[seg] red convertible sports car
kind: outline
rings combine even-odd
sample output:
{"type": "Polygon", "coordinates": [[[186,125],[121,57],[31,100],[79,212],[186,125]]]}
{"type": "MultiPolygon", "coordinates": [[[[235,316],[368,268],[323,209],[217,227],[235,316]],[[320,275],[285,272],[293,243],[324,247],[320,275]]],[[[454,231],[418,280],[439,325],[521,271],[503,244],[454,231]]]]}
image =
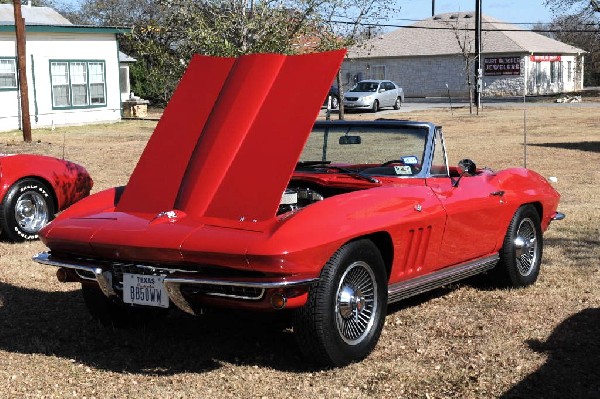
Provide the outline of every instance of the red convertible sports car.
{"type": "Polygon", "coordinates": [[[316,363],[338,367],[365,358],[374,348],[380,335],[389,303],[486,271],[502,284],[519,287],[535,283],[540,269],[544,232],[552,221],[565,216],[557,212],[559,195],[542,176],[523,168],[495,171],[477,168],[471,160],[462,160],[458,167],[449,167],[441,127],[433,124],[392,120],[313,122],[344,55],[342,51],[297,56],[253,55],[230,59],[195,56],[126,185],[98,193],[70,207],[40,233],[50,251],[33,257],[37,262],[58,267],[57,276],[61,282],[80,282],[84,299],[92,314],[105,322],[119,323],[148,312],[161,313],[171,306],[196,315],[206,308],[228,307],[253,311],[291,311],[294,315],[294,332],[304,353],[316,363]],[[297,93],[288,95],[293,84],[297,93]]]}
{"type": "Polygon", "coordinates": [[[20,241],[37,239],[39,230],[43,227],[53,218],[54,214],[65,209],[72,204],[89,195],[93,182],[86,170],[81,166],[71,162],[45,156],[24,154],[14,155],[0,155],[0,230],[3,238],[13,241],[20,241]]]}

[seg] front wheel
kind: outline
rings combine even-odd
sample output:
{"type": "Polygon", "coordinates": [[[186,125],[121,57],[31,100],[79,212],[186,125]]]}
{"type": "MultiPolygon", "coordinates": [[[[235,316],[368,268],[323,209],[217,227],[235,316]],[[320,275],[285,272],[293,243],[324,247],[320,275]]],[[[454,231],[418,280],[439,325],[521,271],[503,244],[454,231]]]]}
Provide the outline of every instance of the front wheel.
{"type": "Polygon", "coordinates": [[[339,106],[339,101],[337,96],[331,96],[331,109],[337,109],[339,106]]]}
{"type": "Polygon", "coordinates": [[[381,333],[387,309],[387,275],[382,257],[376,246],[369,240],[364,239],[347,243],[335,253],[323,268],[319,282],[311,288],[307,304],[296,312],[294,323],[294,332],[300,348],[309,359],[320,365],[338,367],[361,360],[368,356],[375,346],[381,333]]]}
{"type": "Polygon", "coordinates": [[[514,287],[523,287],[533,284],[537,280],[539,273],[543,250],[543,238],[541,228],[540,217],[536,209],[531,205],[526,205],[519,208],[513,217],[509,225],[500,254],[500,263],[496,266],[498,275],[501,283],[514,287]]]}
{"type": "Polygon", "coordinates": [[[394,104],[393,108],[396,110],[399,110],[401,107],[402,103],[402,99],[399,97],[397,97],[394,104]]]}
{"type": "Polygon", "coordinates": [[[30,178],[25,178],[15,183],[8,191],[6,195],[0,204],[0,228],[4,236],[11,241],[21,241],[37,239],[39,230],[45,226],[54,217],[55,207],[52,192],[45,184],[36,179],[30,178]]]}
{"type": "Polygon", "coordinates": [[[379,111],[379,104],[378,100],[374,100],[373,104],[372,105],[371,110],[374,114],[375,113],[379,111]]]}

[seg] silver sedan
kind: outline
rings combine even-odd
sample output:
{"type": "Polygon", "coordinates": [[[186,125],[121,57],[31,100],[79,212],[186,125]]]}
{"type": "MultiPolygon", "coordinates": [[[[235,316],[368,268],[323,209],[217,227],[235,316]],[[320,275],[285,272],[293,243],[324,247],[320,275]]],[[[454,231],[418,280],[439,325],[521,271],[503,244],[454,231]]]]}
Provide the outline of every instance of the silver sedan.
{"type": "Polygon", "coordinates": [[[370,110],[376,112],[383,107],[392,107],[396,110],[400,108],[404,99],[403,89],[393,82],[388,80],[364,80],[359,82],[350,90],[345,94],[343,104],[345,109],[361,109],[370,110]]]}

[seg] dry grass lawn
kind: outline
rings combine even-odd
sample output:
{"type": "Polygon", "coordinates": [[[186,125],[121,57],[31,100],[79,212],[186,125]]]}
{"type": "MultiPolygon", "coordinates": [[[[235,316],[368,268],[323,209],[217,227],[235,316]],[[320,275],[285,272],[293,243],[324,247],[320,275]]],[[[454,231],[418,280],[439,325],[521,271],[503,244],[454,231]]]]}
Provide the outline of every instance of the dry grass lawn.
{"type": "MultiPolygon", "coordinates": [[[[185,397],[298,398],[580,398],[600,397],[600,103],[574,105],[533,104],[527,108],[528,166],[544,175],[557,177],[562,199],[560,210],[567,214],[567,219],[553,224],[546,235],[543,267],[538,284],[522,290],[498,290],[472,283],[455,284],[398,304],[390,308],[381,340],[372,355],[363,362],[341,369],[315,371],[304,364],[284,321],[265,315],[221,314],[194,318],[173,311],[163,323],[132,330],[106,329],[89,317],[76,284],[58,284],[53,267],[43,267],[31,261],[31,256],[45,249],[40,242],[13,244],[0,241],[0,397],[173,398],[185,397]]],[[[0,153],[30,152],[62,157],[64,141],[64,156],[87,167],[95,181],[94,191],[125,184],[155,124],[147,121],[131,121],[110,125],[60,128],[55,131],[34,131],[35,144],[24,145],[19,133],[0,133],[0,153]]],[[[469,156],[480,165],[497,169],[523,164],[523,109],[519,106],[486,107],[480,116],[471,116],[466,109],[457,109],[453,115],[446,109],[397,114],[402,118],[432,121],[443,125],[452,163],[469,156]]],[[[352,114],[349,118],[372,118],[367,114],[352,114]]]]}

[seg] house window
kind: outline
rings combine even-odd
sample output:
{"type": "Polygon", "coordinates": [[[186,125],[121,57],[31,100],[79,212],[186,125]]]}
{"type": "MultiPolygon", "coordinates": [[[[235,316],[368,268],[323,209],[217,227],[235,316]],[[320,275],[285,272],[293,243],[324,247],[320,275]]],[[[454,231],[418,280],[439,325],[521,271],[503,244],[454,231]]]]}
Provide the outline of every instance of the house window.
{"type": "Polygon", "coordinates": [[[17,77],[16,62],[15,58],[2,58],[0,61],[0,90],[13,90],[17,88],[17,77]]]}
{"type": "Polygon", "coordinates": [[[71,62],[69,70],[70,74],[72,97],[72,106],[83,106],[88,105],[88,93],[87,88],[88,88],[86,63],[80,62],[71,62]]]}
{"type": "Polygon", "coordinates": [[[105,63],[102,61],[51,61],[50,67],[52,86],[52,95],[53,107],[60,108],[96,106],[106,105],[105,63]]]}
{"type": "Polygon", "coordinates": [[[127,66],[120,66],[120,91],[122,95],[129,95],[130,91],[129,72],[129,67],[127,66]]]}
{"type": "Polygon", "coordinates": [[[89,66],[90,97],[91,105],[102,105],[106,104],[105,89],[105,79],[104,62],[92,62],[88,64],[89,66]]]}
{"type": "Polygon", "coordinates": [[[571,61],[567,61],[567,80],[568,82],[572,82],[572,63],[571,61]]]}
{"type": "Polygon", "coordinates": [[[383,65],[376,65],[371,67],[371,77],[372,79],[381,80],[385,79],[385,66],[383,65]]]}

